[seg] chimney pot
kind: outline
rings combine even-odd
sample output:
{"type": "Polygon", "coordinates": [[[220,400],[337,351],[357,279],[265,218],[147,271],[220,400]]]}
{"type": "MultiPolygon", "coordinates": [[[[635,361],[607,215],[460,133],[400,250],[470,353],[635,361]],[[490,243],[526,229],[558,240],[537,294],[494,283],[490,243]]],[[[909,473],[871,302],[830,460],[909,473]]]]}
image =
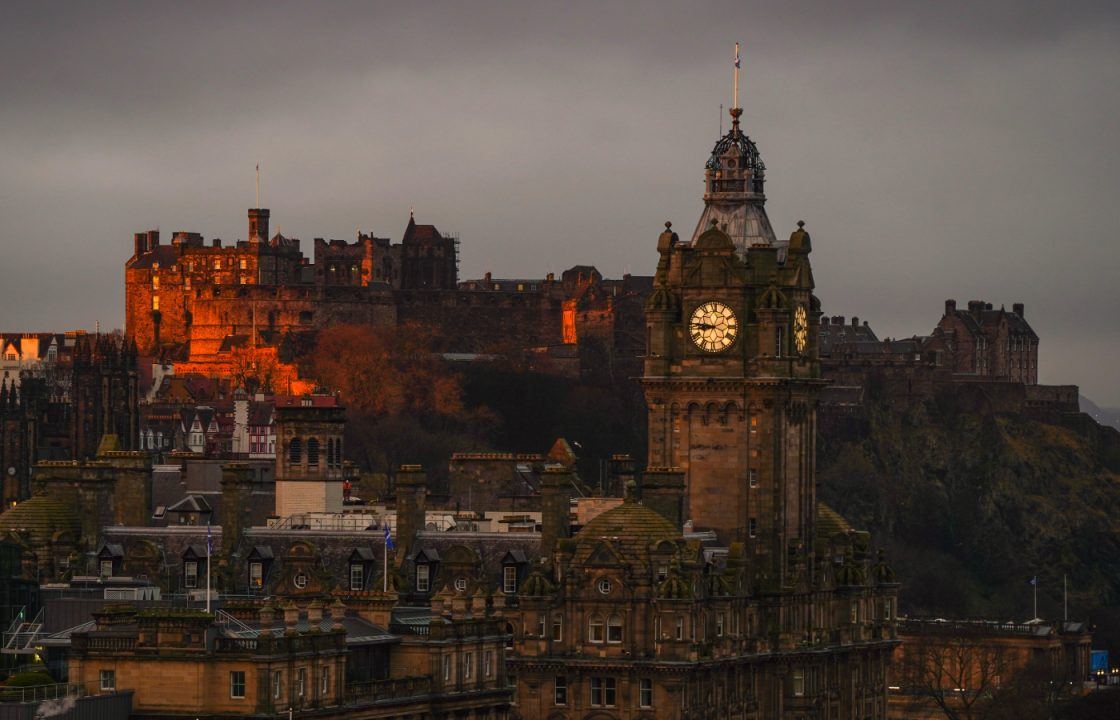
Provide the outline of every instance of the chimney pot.
{"type": "Polygon", "coordinates": [[[851,321],[851,325],[854,326],[858,326],[859,324],[859,320],[857,316],[852,316],[851,321]]]}
{"type": "Polygon", "coordinates": [[[1024,304],[1020,302],[1021,303],[1013,303],[1013,312],[1022,318],[1025,318],[1025,313],[1024,315],[1025,308],[1024,304]]]}

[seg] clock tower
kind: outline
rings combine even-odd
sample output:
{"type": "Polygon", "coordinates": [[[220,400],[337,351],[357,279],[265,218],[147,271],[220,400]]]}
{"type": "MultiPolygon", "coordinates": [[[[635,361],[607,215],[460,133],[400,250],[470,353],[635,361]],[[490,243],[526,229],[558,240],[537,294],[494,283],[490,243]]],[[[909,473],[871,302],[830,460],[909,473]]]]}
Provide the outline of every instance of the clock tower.
{"type": "Polygon", "coordinates": [[[790,569],[806,560],[811,550],[815,520],[815,450],[818,394],[821,386],[816,335],[821,306],[813,294],[809,236],[801,222],[786,242],[776,240],[764,208],[764,167],[755,144],[740,129],[741,108],[731,108],[732,129],[718,141],[706,165],[705,209],[691,241],[681,241],[668,222],[658,241],[659,262],[646,309],[647,347],[642,385],[649,410],[648,467],[681,469],[686,479],[686,515],[697,529],[712,529],[723,543],[742,542],[759,571],[783,581],[790,569]]]}

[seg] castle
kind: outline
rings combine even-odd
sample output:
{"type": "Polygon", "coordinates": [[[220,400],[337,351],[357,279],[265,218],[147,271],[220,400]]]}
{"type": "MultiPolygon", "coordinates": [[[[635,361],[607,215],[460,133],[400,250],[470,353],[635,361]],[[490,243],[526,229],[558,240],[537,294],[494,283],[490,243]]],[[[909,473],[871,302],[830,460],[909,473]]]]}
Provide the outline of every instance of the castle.
{"type": "Polygon", "coordinates": [[[321,328],[343,324],[402,325],[416,322],[433,327],[444,342],[443,352],[464,354],[520,353],[529,350],[543,369],[578,374],[564,359],[574,354],[557,348],[578,348],[597,341],[635,368],[642,349],[641,306],[650,278],[604,279],[593,266],[577,266],[561,274],[529,279],[484,278],[458,281],[458,240],[410,217],[400,243],[360,232],[355,242],[315,238],[312,261],[302,253],[299,239],[269,233],[270,209],[257,208],[248,210],[248,240],[226,245],[216,238],[208,246],[197,232],[174,232],[169,245],[162,243],[158,229],[135,234],[133,256],[126,263],[126,333],[144,354],[174,362],[176,374],[230,375],[239,353],[265,354],[278,363],[287,363],[321,328]]]}

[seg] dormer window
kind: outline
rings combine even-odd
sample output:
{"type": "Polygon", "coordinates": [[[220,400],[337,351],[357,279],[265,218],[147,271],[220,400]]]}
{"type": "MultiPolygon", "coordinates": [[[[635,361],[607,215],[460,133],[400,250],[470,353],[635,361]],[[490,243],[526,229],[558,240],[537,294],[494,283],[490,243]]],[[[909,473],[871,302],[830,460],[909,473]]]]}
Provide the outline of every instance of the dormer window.
{"type": "Polygon", "coordinates": [[[422,592],[427,593],[430,589],[430,570],[428,564],[417,564],[415,571],[415,583],[417,592],[422,592]]]}
{"type": "Polygon", "coordinates": [[[516,592],[517,584],[517,567],[512,565],[508,565],[503,568],[503,591],[507,594],[512,594],[516,592]]]}

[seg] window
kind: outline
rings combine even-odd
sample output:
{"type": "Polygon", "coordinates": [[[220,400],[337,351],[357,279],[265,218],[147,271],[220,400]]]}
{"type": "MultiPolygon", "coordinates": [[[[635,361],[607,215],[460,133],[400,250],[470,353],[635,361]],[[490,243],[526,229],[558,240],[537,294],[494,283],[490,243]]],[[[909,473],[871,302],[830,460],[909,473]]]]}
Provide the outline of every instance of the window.
{"type": "Polygon", "coordinates": [[[310,466],[317,466],[319,463],[319,441],[315,438],[310,438],[307,443],[307,464],[310,466]]]}
{"type": "Polygon", "coordinates": [[[248,281],[246,276],[239,276],[239,284],[243,285],[247,284],[248,281]]]}
{"type": "Polygon", "coordinates": [[[299,437],[291,439],[289,447],[289,463],[294,465],[299,464],[302,460],[302,441],[299,437]]]}
{"type": "Polygon", "coordinates": [[[187,588],[197,588],[198,572],[198,565],[197,561],[184,561],[184,586],[187,588]]]}
{"type": "Polygon", "coordinates": [[[560,615],[554,615],[552,621],[552,640],[558,642],[563,640],[563,617],[560,615]]]}
{"type": "Polygon", "coordinates": [[[516,592],[517,578],[517,568],[513,565],[508,565],[503,568],[503,591],[507,594],[512,594],[516,592]]]}
{"type": "Polygon", "coordinates": [[[429,592],[429,566],[426,564],[418,564],[416,567],[416,590],[419,592],[429,592]]]}
{"type": "Polygon", "coordinates": [[[230,671],[230,697],[234,699],[245,699],[245,671],[230,671]]]}
{"type": "Polygon", "coordinates": [[[608,620],[607,627],[607,642],[612,643],[621,643],[623,639],[623,628],[621,616],[617,615],[611,615],[608,620]]]}
{"type": "Polygon", "coordinates": [[[99,683],[101,691],[115,691],[115,670],[109,670],[103,669],[99,671],[99,683]]]}
{"type": "Polygon", "coordinates": [[[451,678],[451,657],[446,654],[443,658],[443,678],[445,682],[449,682],[451,678]]]}
{"type": "Polygon", "coordinates": [[[484,655],[484,677],[491,677],[493,672],[493,652],[488,650],[484,655]]]}
{"type": "Polygon", "coordinates": [[[859,619],[859,606],[858,602],[854,601],[850,604],[850,622],[853,624],[858,623],[859,619]]]}
{"type": "Polygon", "coordinates": [[[546,618],[544,614],[540,614],[538,618],[538,629],[537,636],[543,639],[546,635],[546,618]]]}
{"type": "Polygon", "coordinates": [[[663,564],[658,566],[657,571],[657,582],[663,582],[667,578],[668,570],[668,565],[663,564]]]}
{"type": "Polygon", "coordinates": [[[800,669],[795,669],[792,673],[792,693],[794,697],[803,697],[805,694],[805,677],[804,670],[800,669]]]}
{"type": "Polygon", "coordinates": [[[113,576],[113,564],[112,560],[100,560],[100,576],[105,578],[113,576]]]}
{"type": "Polygon", "coordinates": [[[758,487],[758,474],[757,469],[752,469],[748,470],[749,484],[750,487],[758,487]]]}
{"type": "Polygon", "coordinates": [[[326,698],[330,693],[330,666],[324,665],[321,671],[321,679],[320,696],[326,698]]]}
{"type": "Polygon", "coordinates": [[[653,701],[653,693],[652,680],[649,678],[641,678],[639,685],[639,706],[642,708],[648,708],[652,707],[653,701]]]}
{"type": "Polygon", "coordinates": [[[721,638],[724,634],[725,615],[722,611],[716,614],[716,636],[721,638]]]}
{"type": "Polygon", "coordinates": [[[155,294],[152,298],[152,310],[157,312],[160,308],[159,303],[159,296],[155,294]]]}
{"type": "Polygon", "coordinates": [[[364,589],[365,580],[364,565],[356,563],[350,565],[350,575],[349,586],[351,591],[359,591],[364,589]]]}
{"type": "Polygon", "coordinates": [[[783,353],[783,332],[784,328],[778,325],[775,329],[775,351],[774,353],[775,357],[782,357],[783,353]]]}
{"type": "Polygon", "coordinates": [[[757,518],[750,518],[748,522],[748,533],[749,537],[753,538],[757,536],[757,518]]]}
{"type": "Polygon", "coordinates": [[[214,270],[220,270],[221,268],[221,261],[220,259],[216,259],[214,260],[214,264],[213,266],[214,270]]]}
{"type": "Polygon", "coordinates": [[[889,622],[892,618],[893,603],[892,598],[884,598],[884,609],[883,620],[889,622]]]}
{"type": "Polygon", "coordinates": [[[654,624],[653,637],[655,641],[660,641],[662,638],[662,621],[660,616],[654,617],[654,624]]]}
{"type": "Polygon", "coordinates": [[[306,587],[308,579],[306,574],[302,570],[293,577],[293,583],[297,588],[302,589],[306,587]]]}
{"type": "Polygon", "coordinates": [[[454,584],[456,590],[460,592],[465,592],[468,586],[468,582],[466,578],[461,577],[455,579],[454,584]]]}
{"type": "Polygon", "coordinates": [[[160,280],[158,275],[153,274],[152,279],[152,290],[159,290],[159,282],[160,280]]]}
{"type": "Polygon", "coordinates": [[[297,696],[302,698],[305,693],[306,669],[302,667],[297,669],[297,677],[296,686],[297,696]]]}
{"type": "Polygon", "coordinates": [[[565,676],[556,676],[554,680],[554,704],[560,706],[567,705],[567,681],[565,676]]]}
{"type": "Polygon", "coordinates": [[[590,680],[590,702],[591,706],[607,707],[613,707],[616,703],[616,683],[615,678],[605,677],[592,677],[590,680]]]}
{"type": "Polygon", "coordinates": [[[463,660],[464,668],[464,679],[469,680],[472,678],[473,668],[473,652],[466,652],[464,655],[464,662],[463,660]]]}
{"type": "Polygon", "coordinates": [[[282,672],[277,670],[272,673],[272,696],[274,700],[280,699],[282,695],[282,672]]]}
{"type": "Polygon", "coordinates": [[[600,643],[604,642],[604,628],[603,617],[594,614],[589,620],[588,641],[594,643],[600,643]]]}
{"type": "Polygon", "coordinates": [[[678,615],[676,618],[675,633],[675,639],[679,641],[684,639],[684,620],[683,616],[678,615]]]}
{"type": "Polygon", "coordinates": [[[247,269],[247,260],[244,258],[240,258],[239,263],[239,267],[242,271],[243,270],[247,269]]]}
{"type": "Polygon", "coordinates": [[[612,587],[611,583],[608,579],[603,579],[598,582],[597,588],[599,592],[604,595],[609,595],[611,591],[612,587]]]}
{"type": "Polygon", "coordinates": [[[513,642],[514,629],[511,623],[506,623],[505,632],[506,636],[505,645],[506,650],[514,650],[514,640],[513,642]]]}

